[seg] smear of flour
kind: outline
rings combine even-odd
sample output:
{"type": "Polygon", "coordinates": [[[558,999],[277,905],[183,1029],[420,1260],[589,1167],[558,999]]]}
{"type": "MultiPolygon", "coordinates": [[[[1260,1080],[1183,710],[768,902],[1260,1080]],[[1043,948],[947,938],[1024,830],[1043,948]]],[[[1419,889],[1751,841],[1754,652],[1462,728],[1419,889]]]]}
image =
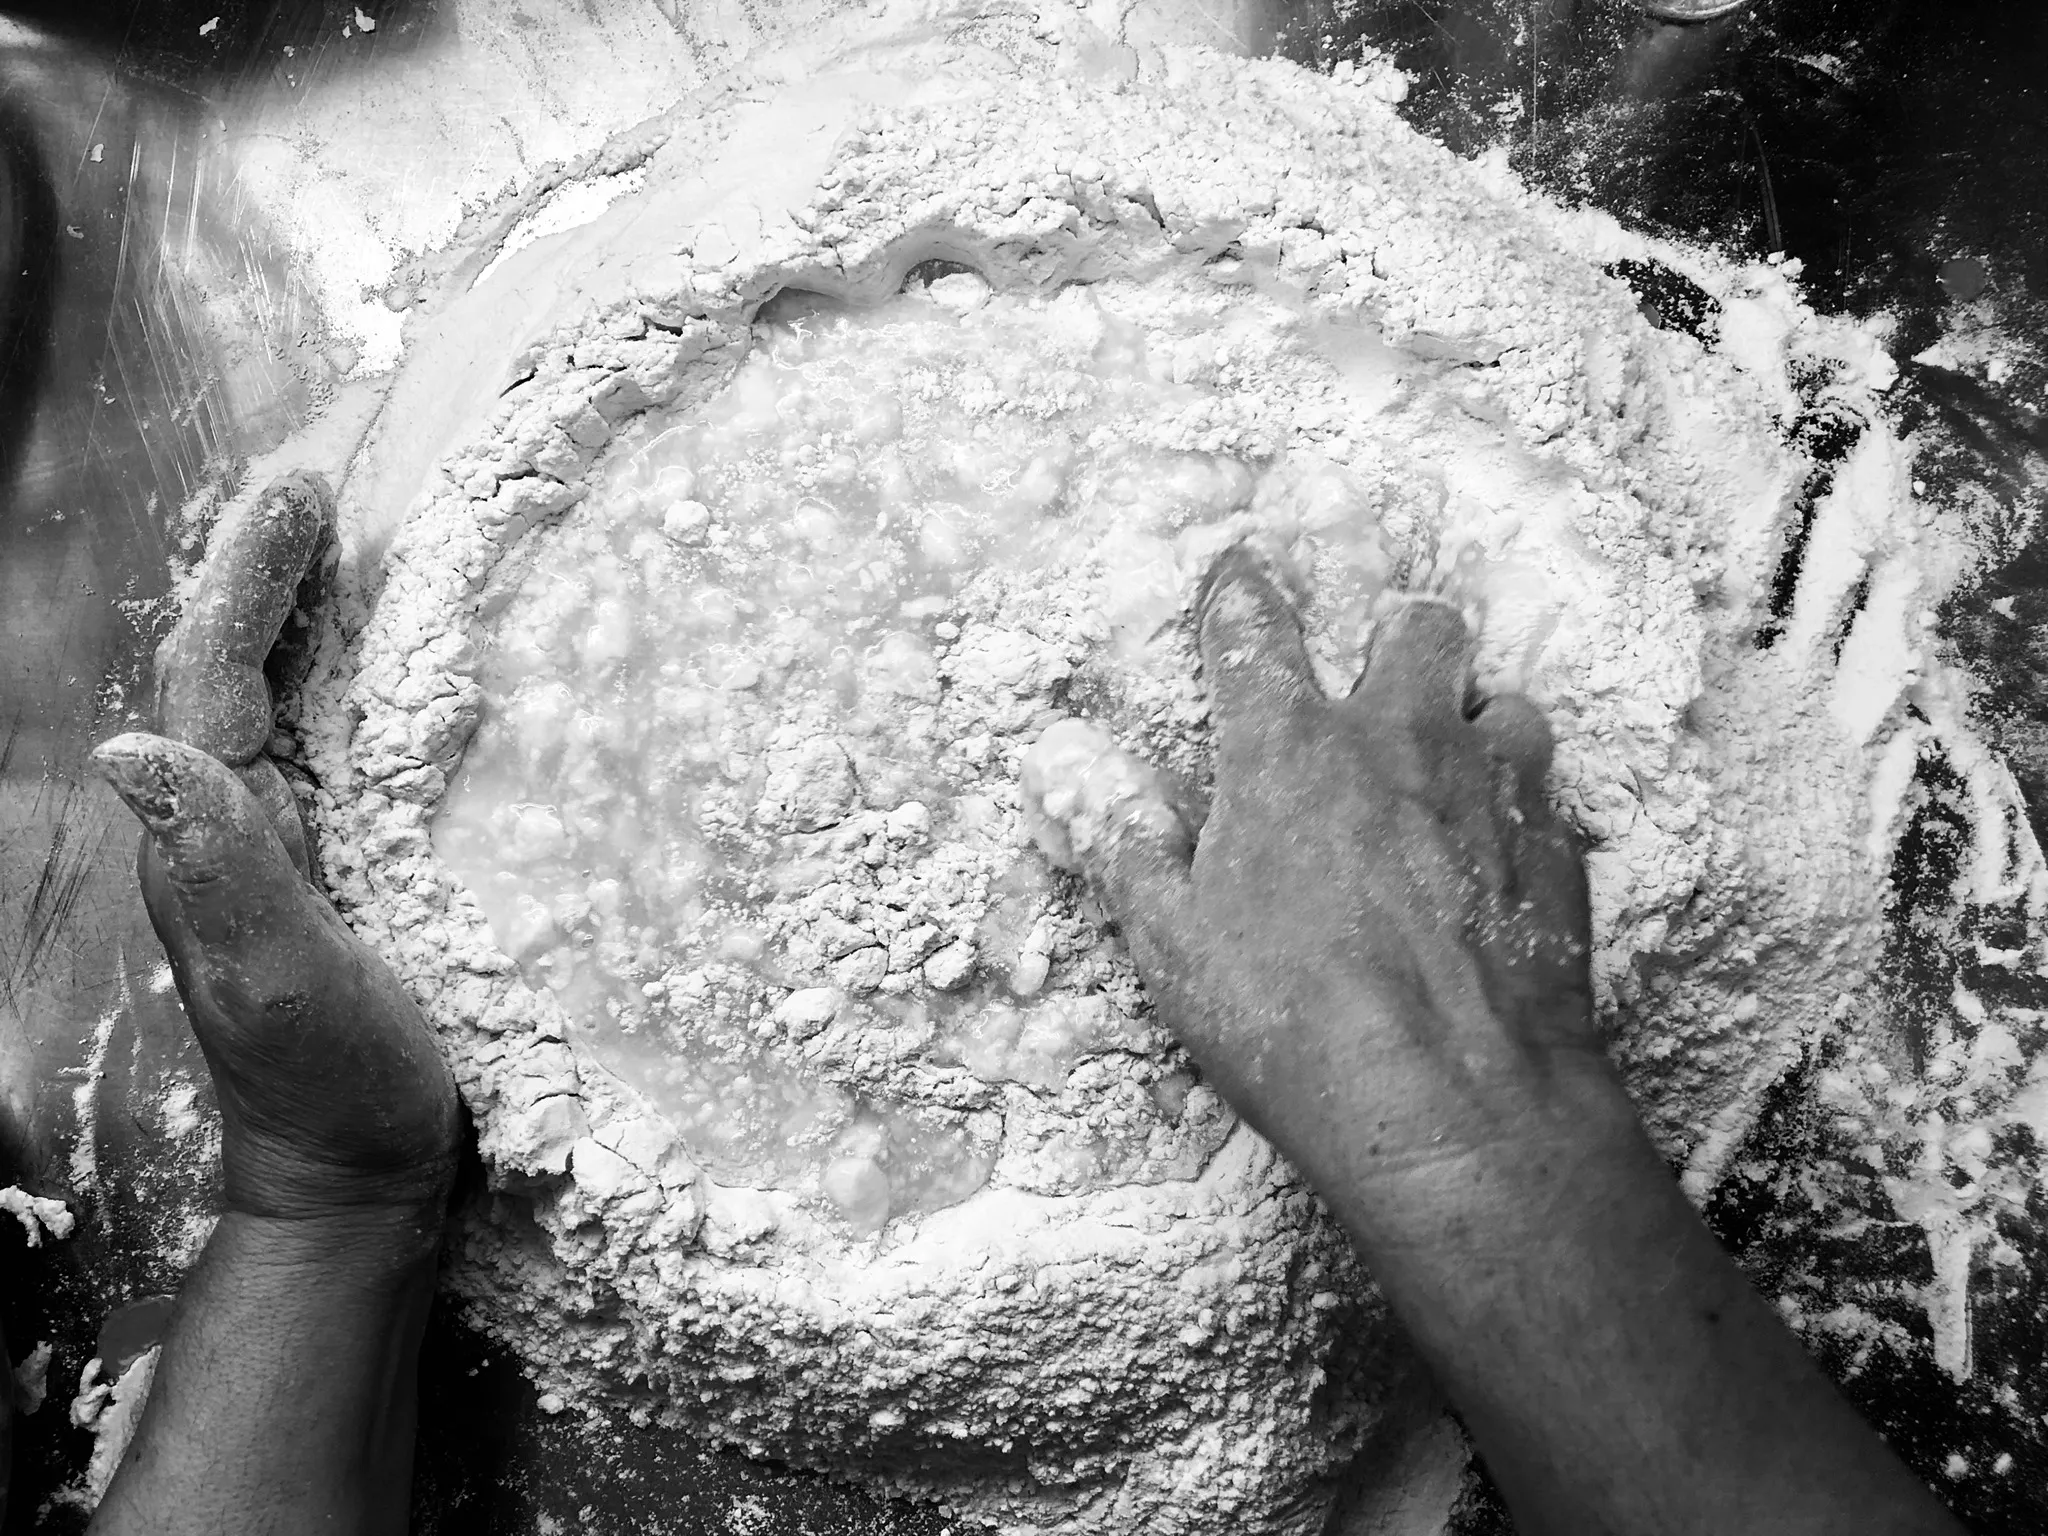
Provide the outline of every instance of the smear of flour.
{"type": "Polygon", "coordinates": [[[80,1375],[79,1388],[70,1408],[72,1423],[91,1432],[94,1438],[93,1450],[82,1482],[63,1500],[89,1510],[96,1507],[105,1494],[135,1434],[150,1393],[161,1352],[159,1345],[138,1356],[114,1380],[103,1379],[104,1363],[96,1357],[87,1362],[80,1375]]]}
{"type": "Polygon", "coordinates": [[[507,259],[539,240],[588,224],[619,197],[638,189],[645,181],[644,167],[565,183],[548,194],[508,232],[494,257],[474,278],[475,285],[486,283],[507,259]]]}
{"type": "Polygon", "coordinates": [[[98,1175],[97,1152],[97,1118],[99,1089],[105,1074],[107,1056],[122,1010],[117,1008],[104,1012],[95,1023],[93,1035],[82,1066],[81,1081],[72,1091],[74,1111],[74,1139],[69,1161],[70,1180],[74,1188],[88,1189],[94,1186],[98,1175]]]}
{"type": "MultiPolygon", "coordinates": [[[[1973,750],[1921,616],[1963,565],[1954,534],[1914,500],[1878,398],[1890,379],[1870,334],[1805,311],[1783,272],[1656,246],[1422,142],[1390,110],[1401,81],[1381,66],[1324,77],[1182,49],[1125,51],[1050,7],[1041,40],[903,45],[875,69],[686,108],[634,191],[564,238],[517,356],[460,400],[473,422],[427,479],[359,635],[333,636],[301,710],[332,892],[354,926],[397,967],[444,1037],[503,1192],[463,1232],[455,1281],[562,1405],[610,1401],[1021,1531],[1310,1531],[1405,1366],[1345,1246],[1293,1175],[1201,1089],[1156,1028],[1101,914],[1027,848],[1016,768],[1048,720],[1081,711],[1145,757],[1199,780],[1208,746],[1182,613],[1204,553],[1249,527],[1297,547],[1318,663],[1335,685],[1356,665],[1373,583],[1441,589],[1481,613],[1482,681],[1529,691],[1560,737],[1553,794],[1590,840],[1601,1014],[1650,1126],[1702,1195],[1804,1047],[1860,1027],[1873,1062],[1902,1054],[1869,992],[1888,864],[1919,752],[1973,750]],[[1008,314],[1024,327],[1007,353],[885,377],[800,338],[761,303],[788,287],[859,305],[893,295],[906,279],[970,335],[1008,314]],[[1723,303],[1723,346],[1651,328],[1601,263],[1664,259],[1723,303]],[[1000,448],[1054,423],[1070,444],[1029,541],[996,537],[990,508],[1038,482],[1000,448]],[[973,495],[919,481],[939,447],[890,468],[890,403],[945,421],[973,495]],[[1825,414],[1860,445],[1818,499],[1800,422],[1825,414]],[[661,804],[620,793],[643,728],[662,741],[661,804]],[[569,683],[606,678],[661,637],[670,652],[599,706],[569,683]],[[961,578],[911,591],[898,566],[960,548],[961,578]],[[760,112],[794,136],[772,169],[736,127],[760,112]],[[1123,446],[1152,455],[1142,473],[1065,476],[1123,446]],[[810,564],[809,594],[747,587],[810,564]],[[1783,575],[1803,522],[1826,554],[1783,575]],[[926,1198],[934,1158],[975,1175],[926,1198]]],[[[2039,851],[2004,839],[2010,782],[1984,773],[1982,877],[2040,908],[2039,851]]],[[[458,333],[487,353],[504,328],[479,295],[458,333]]]]}

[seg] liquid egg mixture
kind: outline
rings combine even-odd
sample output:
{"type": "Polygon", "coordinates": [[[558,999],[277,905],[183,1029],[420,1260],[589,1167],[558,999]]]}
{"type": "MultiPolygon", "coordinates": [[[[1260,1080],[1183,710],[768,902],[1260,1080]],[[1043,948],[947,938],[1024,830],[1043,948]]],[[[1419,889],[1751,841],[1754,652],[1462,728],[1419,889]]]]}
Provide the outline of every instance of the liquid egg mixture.
{"type": "MultiPolygon", "coordinates": [[[[1180,605],[1206,555],[1251,521],[1288,525],[1250,454],[1160,446],[1162,421],[1183,441],[1229,351],[1229,324],[1163,354],[1096,289],[1011,297],[955,271],[869,309],[785,295],[755,327],[753,348],[725,390],[697,409],[622,437],[586,500],[524,541],[485,598],[484,715],[432,831],[439,857],[474,893],[500,947],[565,1006],[579,1047],[651,1101],[714,1180],[803,1192],[856,1233],[967,1198],[1017,1153],[1024,1183],[1065,1190],[1187,1175],[1214,1138],[1180,1135],[1191,1083],[1075,888],[1056,880],[1016,833],[1016,756],[1066,704],[1135,734],[1200,721],[1180,605]],[[1083,1100],[1086,1132],[1029,1133],[1032,1098],[1083,1100]]],[[[1359,625],[1384,566],[1373,521],[1338,478],[1306,497],[1325,512],[1317,629],[1359,625]]]]}

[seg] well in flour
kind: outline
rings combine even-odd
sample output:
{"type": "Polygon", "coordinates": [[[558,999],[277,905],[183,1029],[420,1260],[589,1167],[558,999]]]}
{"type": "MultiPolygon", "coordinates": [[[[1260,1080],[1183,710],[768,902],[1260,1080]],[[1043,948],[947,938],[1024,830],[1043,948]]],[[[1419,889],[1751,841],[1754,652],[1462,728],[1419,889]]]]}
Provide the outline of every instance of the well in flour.
{"type": "MultiPolygon", "coordinates": [[[[480,901],[499,945],[562,1004],[583,1047],[645,1095],[714,1178],[812,1194],[857,1232],[965,1198],[989,1178],[997,1147],[986,1118],[889,1097],[855,1053],[852,1074],[805,1052],[827,1030],[853,1033],[963,1080],[1057,1095],[1082,1059],[1159,1050],[1129,996],[1103,993],[1111,961],[1072,953],[1073,899],[1013,845],[1008,754],[1076,689],[1135,728],[1186,684],[1179,620],[1188,553],[1248,507],[1278,500],[1333,544],[1332,590],[1348,557],[1358,592],[1378,567],[1377,531],[1332,472],[1289,476],[1282,497],[1259,495],[1263,464],[1246,454],[1158,446],[1155,425],[1203,409],[1234,326],[1213,285],[1197,281],[1180,300],[1185,333],[1165,342],[1120,310],[1126,290],[994,294],[979,276],[956,269],[872,309],[785,294],[755,326],[755,348],[724,391],[682,420],[655,419],[616,445],[591,494],[501,568],[488,603],[483,719],[434,826],[436,850],[480,901]]],[[[1143,1123],[1104,1133],[1104,1156],[1070,1155],[1070,1183],[1126,1176],[1115,1142],[1151,1134],[1143,1123]]],[[[1132,1101],[1140,1121],[1169,1120],[1157,1095],[1132,1101]]]]}

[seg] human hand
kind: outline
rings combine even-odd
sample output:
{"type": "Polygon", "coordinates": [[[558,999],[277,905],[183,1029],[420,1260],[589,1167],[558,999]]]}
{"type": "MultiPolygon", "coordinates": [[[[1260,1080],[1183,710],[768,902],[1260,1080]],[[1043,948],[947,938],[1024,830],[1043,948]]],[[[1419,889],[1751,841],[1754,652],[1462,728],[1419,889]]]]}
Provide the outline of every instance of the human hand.
{"type": "Polygon", "coordinates": [[[1397,1223],[1404,1208],[1441,1223],[1455,1189],[1511,1187],[1477,1175],[1472,1164],[1564,1149],[1591,1127],[1633,1129],[1633,1118],[1603,1053],[1591,1010],[1587,895],[1579,852],[1543,795],[1552,742],[1542,715],[1523,697],[1503,694],[1470,708],[1472,640],[1455,607],[1429,598],[1401,598],[1381,617],[1363,675],[1349,697],[1332,700],[1317,685],[1292,605],[1262,563],[1241,544],[1216,562],[1196,606],[1216,744],[1214,806],[1198,831],[1150,769],[1080,721],[1056,725],[1026,758],[1024,793],[1049,853],[1083,869],[1122,931],[1156,1007],[1220,1091],[1335,1202],[1358,1201],[1357,1222],[1397,1223]]]}
{"type": "Polygon", "coordinates": [[[1551,738],[1533,705],[1509,694],[1469,707],[1472,640],[1453,607],[1411,598],[1383,613],[1358,687],[1334,701],[1317,686],[1292,607],[1270,574],[1240,545],[1211,569],[1195,613],[1217,747],[1214,810],[1197,829],[1155,773],[1094,727],[1070,721],[1047,732],[1025,760],[1025,806],[1049,855],[1082,868],[1121,927],[1156,1007],[1220,1089],[1310,1180],[1352,1237],[1379,1287],[1475,1438],[1522,1531],[1656,1531],[1688,1536],[1728,1530],[1952,1536],[1961,1529],[1861,1423],[1709,1234],[1646,1136],[1601,1049],[1590,1006],[1587,891],[1577,849],[1542,794],[1551,738]]]}
{"type": "Polygon", "coordinates": [[[158,656],[158,736],[133,732],[101,744],[92,759],[145,826],[137,865],[146,905],[215,1083],[222,1118],[227,1207],[251,1216],[296,1218],[384,1211],[419,1211],[437,1229],[454,1170],[459,1110],[453,1080],[421,1015],[393,975],[350,931],[308,880],[308,845],[289,786],[263,752],[274,711],[263,669],[305,574],[332,537],[327,489],[311,477],[287,477],[267,489],[250,514],[217,540],[190,605],[158,656]]]}

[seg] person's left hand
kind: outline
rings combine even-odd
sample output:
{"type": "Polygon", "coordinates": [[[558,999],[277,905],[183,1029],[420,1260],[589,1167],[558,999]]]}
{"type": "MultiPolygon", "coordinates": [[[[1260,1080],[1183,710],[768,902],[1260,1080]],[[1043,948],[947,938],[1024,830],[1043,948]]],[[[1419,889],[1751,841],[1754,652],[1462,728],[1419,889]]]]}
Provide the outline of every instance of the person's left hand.
{"type": "Polygon", "coordinates": [[[331,496],[318,479],[296,475],[274,483],[213,547],[196,592],[158,658],[158,735],[131,732],[101,744],[92,758],[144,825],[138,865],[145,903],[214,1080],[222,1116],[227,1207],[250,1215],[293,1219],[380,1210],[417,1211],[437,1228],[452,1180],[460,1131],[456,1086],[427,1025],[395,976],[352,933],[308,879],[308,842],[289,786],[263,752],[273,726],[273,705],[263,668],[305,577],[332,539],[331,496]]]}

